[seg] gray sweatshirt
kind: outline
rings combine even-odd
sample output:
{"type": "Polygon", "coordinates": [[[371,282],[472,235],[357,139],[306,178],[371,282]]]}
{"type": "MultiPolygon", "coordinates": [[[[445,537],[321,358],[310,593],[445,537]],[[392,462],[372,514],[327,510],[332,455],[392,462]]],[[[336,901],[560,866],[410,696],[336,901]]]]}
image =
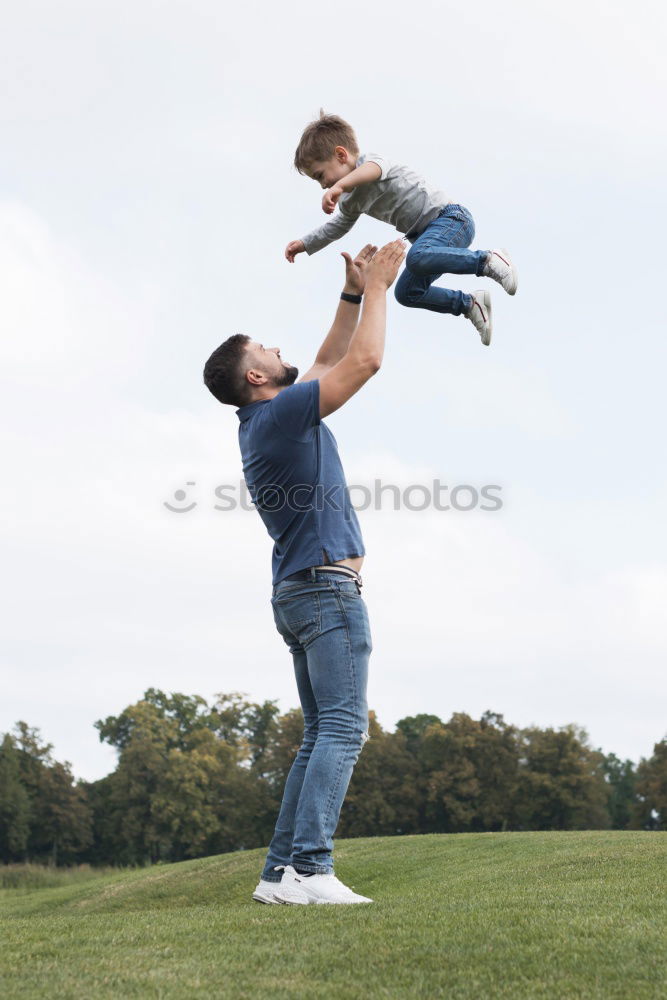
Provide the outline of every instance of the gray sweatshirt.
{"type": "Polygon", "coordinates": [[[378,164],[382,172],[378,180],[362,184],[343,194],[337,202],[338,212],[326,223],[302,238],[306,252],[311,255],[341,237],[350,230],[362,213],[394,226],[399,232],[415,237],[451,202],[441,191],[429,187],[423,178],[405,166],[395,164],[372,152],[359,156],[356,167],[370,161],[378,164]]]}

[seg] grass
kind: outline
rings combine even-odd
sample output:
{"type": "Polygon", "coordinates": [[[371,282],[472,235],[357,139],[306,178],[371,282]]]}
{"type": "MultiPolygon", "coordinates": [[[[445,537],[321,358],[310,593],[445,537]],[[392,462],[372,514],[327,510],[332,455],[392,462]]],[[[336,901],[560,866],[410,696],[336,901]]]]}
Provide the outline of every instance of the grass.
{"type": "Polygon", "coordinates": [[[105,874],[90,880],[34,890],[0,889],[0,992],[4,998],[174,998],[211,997],[237,1000],[411,998],[550,1000],[647,1000],[667,997],[667,898],[665,892],[667,833],[593,832],[435,835],[336,841],[336,872],[343,880],[376,901],[366,906],[264,906],[251,899],[265,853],[260,849],[169,865],[105,874]]]}
{"type": "Polygon", "coordinates": [[[118,869],[110,866],[103,868],[92,868],[88,863],[64,868],[40,864],[26,863],[0,865],[0,889],[28,889],[47,888],[96,879],[107,873],[117,873],[118,869]]]}

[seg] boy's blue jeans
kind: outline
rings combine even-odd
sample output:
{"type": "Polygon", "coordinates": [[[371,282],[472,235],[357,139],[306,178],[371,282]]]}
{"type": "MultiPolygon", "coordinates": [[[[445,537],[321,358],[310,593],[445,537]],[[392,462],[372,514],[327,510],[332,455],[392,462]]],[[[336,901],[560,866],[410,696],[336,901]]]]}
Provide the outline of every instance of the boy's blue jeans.
{"type": "Polygon", "coordinates": [[[469,211],[461,205],[449,204],[426,228],[414,241],[405,261],[405,268],[395,285],[395,296],[398,302],[405,306],[458,315],[468,311],[472,303],[472,296],[463,292],[432,286],[433,282],[444,273],[481,275],[488,251],[471,251],[467,249],[475,236],[474,221],[469,211]]]}
{"type": "Polygon", "coordinates": [[[355,582],[342,576],[312,570],[312,580],[297,582],[283,581],[274,586],[271,600],[276,626],[293,655],[297,686],[304,717],[303,741],[286,780],[281,806],[261,878],[278,883],[283,875],[274,866],[292,864],[315,873],[333,873],[333,836],[355,764],[368,734],[367,678],[372,643],[367,609],[355,582]]]}

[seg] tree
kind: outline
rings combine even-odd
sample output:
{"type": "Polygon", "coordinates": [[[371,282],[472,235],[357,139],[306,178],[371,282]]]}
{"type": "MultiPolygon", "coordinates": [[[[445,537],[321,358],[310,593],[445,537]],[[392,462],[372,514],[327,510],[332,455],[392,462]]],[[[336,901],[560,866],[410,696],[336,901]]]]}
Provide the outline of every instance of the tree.
{"type": "Polygon", "coordinates": [[[10,733],[6,733],[0,748],[0,859],[5,863],[22,859],[26,853],[30,831],[30,800],[28,794],[21,781],[19,756],[10,733]]]}
{"type": "Polygon", "coordinates": [[[269,820],[274,804],[270,786],[261,771],[274,728],[275,704],[254,705],[238,694],[220,695],[212,708],[203,699],[149,689],[141,701],[125,709],[120,715],[96,723],[101,738],[120,748],[119,763],[106,788],[97,790],[96,801],[112,813],[110,824],[96,817],[96,829],[106,840],[116,844],[116,859],[126,863],[150,863],[262,845],[270,834],[269,820]]]}
{"type": "Polygon", "coordinates": [[[113,799],[114,772],[94,782],[86,783],[86,796],[92,813],[92,842],[81,854],[79,860],[95,865],[120,863],[121,855],[118,832],[118,818],[113,799]]]}
{"type": "MultiPolygon", "coordinates": [[[[205,700],[200,696],[189,696],[177,693],[168,695],[157,689],[149,688],[138,704],[149,706],[155,710],[152,714],[155,719],[169,720],[170,740],[172,745],[184,747],[191,733],[205,726],[213,730],[216,726],[216,719],[211,713],[205,700]]],[[[110,716],[94,723],[101,740],[110,744],[122,752],[132,739],[135,729],[144,725],[147,717],[143,714],[138,716],[135,711],[136,705],[131,705],[118,716],[110,716]]]]}
{"type": "Polygon", "coordinates": [[[262,761],[262,773],[279,805],[285,783],[292,765],[303,740],[304,730],[304,721],[302,709],[298,708],[289,711],[276,719],[262,761]]]}
{"type": "Polygon", "coordinates": [[[517,782],[518,758],[516,729],[505,724],[502,716],[487,711],[478,722],[464,713],[455,713],[447,724],[429,726],[424,733],[419,753],[425,789],[427,830],[437,832],[486,831],[506,829],[513,817],[513,803],[517,782]]]}
{"type": "Polygon", "coordinates": [[[39,794],[38,828],[33,831],[33,842],[41,846],[40,854],[48,852],[51,864],[74,862],[79,853],[92,843],[92,812],[89,805],[84,784],[75,782],[68,762],[54,762],[51,767],[45,768],[42,773],[39,794]]]}
{"type": "Polygon", "coordinates": [[[558,730],[530,728],[521,732],[521,759],[517,797],[517,812],[519,827],[523,829],[609,829],[608,791],[605,779],[603,754],[588,747],[586,732],[572,724],[558,730]]]}
{"type": "Polygon", "coordinates": [[[116,719],[111,718],[95,724],[100,732],[100,738],[120,747],[119,765],[111,777],[109,802],[114,842],[117,846],[116,860],[125,864],[142,864],[165,859],[160,829],[154,811],[154,800],[166,769],[169,750],[181,745],[178,721],[166,717],[155,705],[142,700],[135,705],[130,706],[116,719]]]}
{"type": "Polygon", "coordinates": [[[160,839],[161,852],[171,860],[199,856],[205,853],[210,838],[221,828],[220,808],[223,790],[230,768],[234,767],[233,752],[207,729],[203,728],[191,734],[187,748],[173,747],[169,750],[152,799],[151,810],[160,839]]]}
{"type": "Polygon", "coordinates": [[[612,829],[624,829],[629,828],[633,818],[636,798],[636,786],[637,776],[634,764],[629,760],[622,761],[612,752],[603,757],[602,768],[608,787],[608,807],[612,829]]]}
{"type": "Polygon", "coordinates": [[[275,701],[266,701],[261,704],[248,702],[243,694],[235,692],[228,694],[218,694],[211,710],[212,717],[215,721],[215,731],[224,741],[240,750],[239,761],[260,772],[263,765],[263,760],[275,731],[275,719],[279,711],[275,701]]]}
{"type": "Polygon", "coordinates": [[[445,725],[437,715],[422,713],[415,716],[403,718],[397,722],[396,729],[402,733],[405,737],[407,749],[412,753],[416,752],[424,734],[430,726],[440,726],[445,725]]]}
{"type": "Polygon", "coordinates": [[[85,783],[75,783],[69,762],[59,763],[51,756],[52,744],[42,744],[39,731],[20,721],[16,724],[14,738],[18,756],[20,779],[30,801],[30,829],[26,851],[30,857],[47,858],[55,865],[60,861],[71,861],[92,842],[92,813],[87,801],[85,783]]]}
{"type": "Polygon", "coordinates": [[[353,773],[341,813],[338,836],[346,837],[394,835],[419,832],[419,797],[417,785],[418,764],[407,748],[407,740],[404,732],[389,733],[384,731],[372,710],[369,714],[369,739],[363,746],[353,773]]]}
{"type": "Polygon", "coordinates": [[[637,771],[637,802],[634,813],[634,825],[642,829],[657,830],[667,830],[667,739],[655,744],[652,758],[640,760],[637,771]]]}

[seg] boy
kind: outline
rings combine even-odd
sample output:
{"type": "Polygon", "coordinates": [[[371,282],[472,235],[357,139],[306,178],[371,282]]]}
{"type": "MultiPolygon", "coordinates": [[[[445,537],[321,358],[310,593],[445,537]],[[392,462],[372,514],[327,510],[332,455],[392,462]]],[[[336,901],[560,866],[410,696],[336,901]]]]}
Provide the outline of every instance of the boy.
{"type": "Polygon", "coordinates": [[[469,211],[461,205],[452,203],[443,193],[428,186],[424,179],[406,167],[391,163],[381,156],[372,153],[361,155],[353,128],[340,117],[321,113],[319,119],[310,123],[304,131],[296,151],[294,163],[297,170],[317,181],[325,191],[322,201],[323,212],[332,214],[337,204],[339,210],[333,219],[301,239],[290,241],[284,254],[291,264],[299,252],[315,253],[349,231],[362,213],[395,226],[413,245],[406,258],[406,267],[395,287],[395,298],[405,306],[466,316],[478,331],[484,345],[490,345],[492,329],[491,293],[482,290],[469,294],[433,286],[433,282],[444,273],[473,274],[493,278],[512,296],[517,290],[517,273],[506,250],[473,251],[467,250],[474,237],[474,222],[469,211]]]}

